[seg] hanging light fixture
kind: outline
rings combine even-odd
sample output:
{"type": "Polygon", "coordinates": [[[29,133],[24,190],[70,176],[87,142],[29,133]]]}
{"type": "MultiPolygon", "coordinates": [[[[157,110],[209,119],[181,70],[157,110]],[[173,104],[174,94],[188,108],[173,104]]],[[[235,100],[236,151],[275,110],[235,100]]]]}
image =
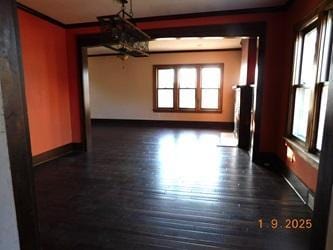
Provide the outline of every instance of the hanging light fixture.
{"type": "Polygon", "coordinates": [[[145,57],[149,56],[149,41],[151,40],[150,36],[145,33],[130,21],[133,19],[132,0],[130,0],[130,13],[126,12],[126,4],[128,4],[128,0],[117,0],[121,5],[121,9],[118,13],[114,15],[104,16],[97,17],[101,27],[102,35],[102,42],[104,46],[116,51],[123,55],[127,55],[137,57],[145,57]]]}

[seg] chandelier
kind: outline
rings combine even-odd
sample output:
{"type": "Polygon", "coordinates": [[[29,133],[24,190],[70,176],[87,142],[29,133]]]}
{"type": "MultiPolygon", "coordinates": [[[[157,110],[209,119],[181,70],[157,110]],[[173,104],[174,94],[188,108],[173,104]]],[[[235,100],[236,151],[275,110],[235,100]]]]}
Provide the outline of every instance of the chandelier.
{"type": "Polygon", "coordinates": [[[131,0],[130,5],[130,13],[126,12],[126,8],[125,5],[129,2],[126,0],[117,0],[117,2],[121,3],[121,10],[117,14],[113,15],[105,16],[101,16],[97,17],[101,28],[102,34],[102,42],[103,46],[107,47],[124,55],[136,57],[145,57],[149,56],[149,40],[151,40],[150,36],[145,33],[134,24],[130,21],[133,19],[132,2],[131,0]]]}

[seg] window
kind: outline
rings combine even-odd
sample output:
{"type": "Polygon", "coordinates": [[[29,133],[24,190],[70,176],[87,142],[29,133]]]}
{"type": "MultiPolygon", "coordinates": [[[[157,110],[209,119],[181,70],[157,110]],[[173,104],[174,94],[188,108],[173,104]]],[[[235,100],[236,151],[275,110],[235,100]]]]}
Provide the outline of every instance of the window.
{"type": "Polygon", "coordinates": [[[319,153],[321,149],[323,134],[327,100],[330,65],[332,49],[332,13],[328,13],[325,17],[318,18],[302,29],[299,33],[295,43],[294,66],[293,81],[291,103],[291,116],[290,137],[301,144],[309,153],[319,153]]]}
{"type": "Polygon", "coordinates": [[[220,84],[221,80],[221,72],[220,68],[216,67],[202,67],[201,70],[201,77],[202,81],[201,86],[201,108],[204,109],[218,109],[219,101],[220,84]]]}
{"type": "Polygon", "coordinates": [[[166,68],[164,69],[159,69],[158,72],[158,97],[159,95],[158,102],[158,107],[163,108],[173,108],[174,106],[174,90],[175,74],[175,70],[171,68],[171,69],[166,68]]]}
{"type": "Polygon", "coordinates": [[[168,66],[164,65],[154,66],[154,74],[155,78],[154,85],[154,111],[161,112],[165,111],[174,112],[221,112],[222,110],[221,98],[223,71],[223,64],[219,64],[209,65],[203,64],[201,65],[174,65],[168,66]]]}
{"type": "Polygon", "coordinates": [[[299,139],[304,142],[306,141],[307,133],[307,128],[309,112],[310,109],[311,95],[312,90],[315,83],[316,73],[316,46],[318,34],[318,29],[317,25],[316,25],[308,30],[303,32],[301,36],[300,61],[300,66],[298,80],[294,85],[295,91],[294,115],[293,120],[293,129],[292,134],[299,139]]]}
{"type": "Polygon", "coordinates": [[[184,67],[179,69],[178,73],[179,89],[179,108],[182,109],[195,109],[196,107],[196,99],[197,77],[197,71],[195,67],[184,67]]]}

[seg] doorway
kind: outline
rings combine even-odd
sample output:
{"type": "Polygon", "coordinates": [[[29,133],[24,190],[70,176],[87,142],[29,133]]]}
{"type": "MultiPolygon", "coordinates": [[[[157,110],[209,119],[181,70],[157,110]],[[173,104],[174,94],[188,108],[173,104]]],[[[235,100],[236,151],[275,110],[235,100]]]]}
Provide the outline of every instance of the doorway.
{"type": "MultiPolygon", "coordinates": [[[[261,114],[263,71],[264,58],[265,40],[265,25],[262,23],[254,23],[250,24],[233,24],[204,26],[196,26],[194,27],[153,30],[145,30],[153,39],[167,37],[201,37],[205,36],[242,37],[258,37],[257,63],[256,61],[257,69],[256,85],[255,96],[259,97],[255,99],[255,106],[257,110],[254,115],[254,122],[256,125],[252,138],[252,158],[254,162],[259,162],[261,159],[261,155],[259,150],[260,146],[260,126],[261,114]]],[[[80,48],[81,60],[82,84],[82,101],[83,99],[82,108],[82,119],[85,123],[86,128],[84,131],[83,137],[89,146],[89,138],[91,138],[91,125],[90,108],[88,104],[90,103],[89,96],[89,85],[87,59],[87,51],[89,47],[101,46],[101,37],[98,35],[83,35],[78,38],[78,47],[80,48]]]]}
{"type": "Polygon", "coordinates": [[[203,128],[209,128],[213,126],[224,131],[234,131],[234,118],[235,92],[233,87],[239,83],[242,55],[241,37],[189,37],[173,38],[169,37],[152,40],[149,44],[150,50],[150,56],[137,58],[120,55],[105,47],[96,47],[88,48],[88,69],[89,73],[91,118],[93,122],[110,121],[117,122],[121,121],[155,123],[173,123],[181,126],[185,125],[199,126],[203,128]]]}

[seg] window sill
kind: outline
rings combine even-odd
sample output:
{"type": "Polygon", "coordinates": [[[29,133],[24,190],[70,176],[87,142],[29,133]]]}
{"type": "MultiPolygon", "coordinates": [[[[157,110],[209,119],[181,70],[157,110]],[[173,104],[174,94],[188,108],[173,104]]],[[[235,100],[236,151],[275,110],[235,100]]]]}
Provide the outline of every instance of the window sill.
{"type": "Polygon", "coordinates": [[[217,114],[220,113],[221,115],[222,111],[223,110],[202,110],[198,111],[194,110],[179,110],[163,109],[154,109],[153,112],[168,113],[213,113],[217,114]]]}
{"type": "Polygon", "coordinates": [[[293,150],[303,159],[311,166],[317,170],[318,170],[319,166],[319,157],[316,155],[308,152],[303,146],[291,139],[285,137],[284,139],[287,145],[293,150]]]}

